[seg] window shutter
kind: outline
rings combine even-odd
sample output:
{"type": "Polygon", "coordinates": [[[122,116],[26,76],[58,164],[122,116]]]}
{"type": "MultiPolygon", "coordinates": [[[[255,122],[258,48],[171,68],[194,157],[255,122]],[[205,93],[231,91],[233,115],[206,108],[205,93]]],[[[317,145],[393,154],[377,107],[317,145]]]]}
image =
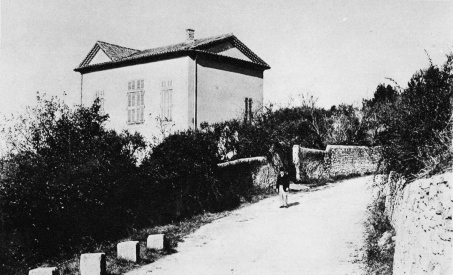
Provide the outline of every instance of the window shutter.
{"type": "Polygon", "coordinates": [[[161,117],[163,120],[165,116],[164,113],[164,92],[162,89],[161,94],[161,107],[160,105],[161,113],[161,117]]]}
{"type": "Polygon", "coordinates": [[[105,99],[103,98],[101,98],[100,101],[100,109],[101,113],[104,113],[104,103],[105,99]]]}
{"type": "Polygon", "coordinates": [[[128,107],[132,106],[131,105],[131,93],[128,93],[127,98],[128,96],[128,107]]]}
{"type": "MultiPolygon", "coordinates": [[[[168,89],[169,97],[168,107],[169,111],[169,119],[172,120],[172,109],[173,105],[172,98],[172,90],[170,89],[169,91],[168,89]]],[[[171,85],[171,80],[170,83],[171,85]]]]}
{"type": "Polygon", "coordinates": [[[126,111],[128,111],[128,118],[127,122],[130,123],[131,121],[131,110],[130,109],[126,111]]]}

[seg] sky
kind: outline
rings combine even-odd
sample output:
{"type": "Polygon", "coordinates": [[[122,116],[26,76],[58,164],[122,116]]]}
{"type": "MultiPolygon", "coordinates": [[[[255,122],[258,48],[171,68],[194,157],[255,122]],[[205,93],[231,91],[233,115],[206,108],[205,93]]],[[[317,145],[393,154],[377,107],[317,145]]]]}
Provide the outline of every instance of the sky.
{"type": "Polygon", "coordinates": [[[113,0],[9,0],[0,3],[0,113],[6,114],[22,110],[23,106],[36,104],[36,91],[63,98],[70,105],[78,103],[80,88],[80,74],[73,71],[86,56],[97,40],[141,50],[185,41],[185,28],[195,29],[195,39],[228,33],[232,33],[272,67],[264,73],[264,101],[282,106],[289,104],[298,105],[299,94],[311,94],[318,98],[318,105],[326,108],[343,103],[350,104],[360,104],[363,98],[371,98],[379,83],[391,83],[386,78],[391,78],[404,88],[415,72],[428,66],[430,57],[434,64],[442,64],[453,49],[453,0],[359,1],[329,1],[283,0],[279,1],[237,0],[222,1],[204,0],[177,1],[113,0]]]}

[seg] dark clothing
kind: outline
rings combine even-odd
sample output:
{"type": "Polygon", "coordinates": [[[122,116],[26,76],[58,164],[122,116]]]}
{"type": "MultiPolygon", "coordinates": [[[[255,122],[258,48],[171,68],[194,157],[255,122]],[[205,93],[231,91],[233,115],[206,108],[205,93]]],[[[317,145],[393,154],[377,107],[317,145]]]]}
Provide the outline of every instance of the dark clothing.
{"type": "Polygon", "coordinates": [[[279,172],[277,179],[276,187],[278,191],[280,185],[282,186],[284,191],[287,192],[289,191],[289,176],[286,174],[282,176],[281,176],[279,172]]]}

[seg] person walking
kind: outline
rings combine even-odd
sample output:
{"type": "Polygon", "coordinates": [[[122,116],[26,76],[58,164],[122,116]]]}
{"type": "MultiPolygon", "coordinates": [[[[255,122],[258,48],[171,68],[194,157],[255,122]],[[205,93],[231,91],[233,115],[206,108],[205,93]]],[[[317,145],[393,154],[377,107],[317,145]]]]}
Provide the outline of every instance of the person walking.
{"type": "Polygon", "coordinates": [[[280,204],[280,208],[288,208],[288,201],[289,183],[289,179],[287,171],[282,168],[281,167],[279,174],[277,178],[276,187],[279,193],[280,204]]]}

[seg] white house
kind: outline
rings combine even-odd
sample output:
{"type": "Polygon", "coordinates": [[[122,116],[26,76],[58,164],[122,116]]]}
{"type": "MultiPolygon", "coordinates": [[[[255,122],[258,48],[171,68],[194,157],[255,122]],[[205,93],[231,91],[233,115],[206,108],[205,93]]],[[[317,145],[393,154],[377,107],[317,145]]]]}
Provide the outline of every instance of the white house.
{"type": "Polygon", "coordinates": [[[194,39],[194,31],[188,29],[186,41],[178,44],[145,50],[136,50],[98,41],[75,71],[81,73],[81,104],[90,105],[96,98],[100,98],[102,111],[109,114],[108,126],[117,130],[129,129],[131,132],[138,131],[148,138],[165,128],[171,131],[183,130],[197,127],[203,122],[214,123],[240,117],[260,107],[263,101],[263,73],[269,66],[231,33],[202,39],[194,39]]]}

